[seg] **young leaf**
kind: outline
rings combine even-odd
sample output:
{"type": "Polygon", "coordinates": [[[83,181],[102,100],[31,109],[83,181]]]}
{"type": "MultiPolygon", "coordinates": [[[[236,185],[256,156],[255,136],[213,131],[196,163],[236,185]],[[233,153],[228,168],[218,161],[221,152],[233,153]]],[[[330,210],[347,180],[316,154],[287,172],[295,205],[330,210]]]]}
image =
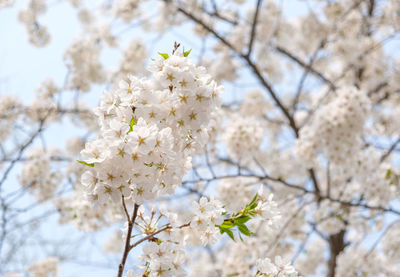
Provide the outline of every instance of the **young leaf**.
{"type": "Polygon", "coordinates": [[[258,197],[258,195],[257,192],[251,201],[249,205],[256,202],[256,201],[258,197]]]}
{"type": "Polygon", "coordinates": [[[234,227],[235,225],[233,222],[229,221],[224,221],[223,224],[222,224],[219,226],[223,228],[227,228],[229,229],[234,227]]]}
{"type": "Polygon", "coordinates": [[[169,54],[165,53],[162,53],[158,52],[159,56],[160,54],[166,61],[169,57],[169,54]]]}
{"type": "Polygon", "coordinates": [[[386,174],[385,179],[389,179],[391,176],[391,172],[392,174],[391,169],[388,169],[386,174]]]}
{"type": "Polygon", "coordinates": [[[130,128],[128,132],[126,133],[128,134],[133,131],[133,126],[136,125],[136,121],[135,120],[133,115],[129,124],[130,128]]]}
{"type": "Polygon", "coordinates": [[[77,160],[77,162],[81,163],[82,164],[90,167],[94,167],[94,163],[88,163],[84,161],[77,160]]]}
{"type": "Polygon", "coordinates": [[[244,242],[244,240],[239,232],[239,237],[242,242],[244,242]]]}
{"type": "Polygon", "coordinates": [[[221,234],[227,233],[229,237],[233,240],[234,240],[234,236],[232,231],[229,229],[232,227],[226,227],[222,225],[217,225],[219,226],[215,226],[219,228],[221,234]]]}
{"type": "Polygon", "coordinates": [[[234,222],[237,224],[243,224],[250,220],[251,218],[250,216],[246,215],[240,215],[239,217],[235,218],[234,217],[234,222]]]}
{"type": "Polygon", "coordinates": [[[233,233],[231,230],[228,229],[225,231],[232,240],[235,241],[233,233]]]}
{"type": "Polygon", "coordinates": [[[192,49],[191,49],[187,51],[184,51],[183,49],[183,56],[186,57],[189,55],[192,49]]]}
{"type": "Polygon", "coordinates": [[[247,228],[247,226],[243,224],[239,224],[238,227],[239,231],[243,234],[247,236],[250,236],[251,235],[251,231],[247,228]]]}

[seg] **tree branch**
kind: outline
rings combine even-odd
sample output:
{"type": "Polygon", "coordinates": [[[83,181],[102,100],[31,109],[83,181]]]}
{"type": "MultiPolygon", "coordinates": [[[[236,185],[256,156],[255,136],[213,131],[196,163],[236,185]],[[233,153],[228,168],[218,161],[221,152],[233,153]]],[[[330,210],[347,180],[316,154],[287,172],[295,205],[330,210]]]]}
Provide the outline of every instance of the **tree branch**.
{"type": "Polygon", "coordinates": [[[343,230],[338,233],[330,236],[328,240],[330,248],[330,257],[328,263],[328,277],[335,277],[336,268],[337,260],[337,256],[343,251],[346,246],[346,245],[344,241],[344,236],[346,232],[347,231],[343,230]]]}
{"type": "Polygon", "coordinates": [[[400,138],[396,140],[387,151],[387,152],[383,154],[380,160],[382,162],[386,160],[395,149],[396,147],[400,142],[400,138]]]}
{"type": "Polygon", "coordinates": [[[132,217],[130,217],[125,204],[124,196],[122,194],[122,204],[127,217],[128,225],[127,235],[126,237],[125,246],[123,254],[118,270],[118,277],[122,277],[126,261],[126,260],[131,249],[130,246],[130,241],[134,224],[136,219],[139,206],[140,205],[134,204],[133,210],[132,217]]]}
{"type": "MultiPolygon", "coordinates": [[[[168,230],[172,228],[172,226],[168,225],[164,227],[163,228],[156,231],[150,234],[139,240],[130,246],[130,250],[134,248],[143,242],[151,239],[156,235],[164,231],[168,230]]],[[[190,226],[190,223],[186,223],[176,228],[182,228],[190,226]]]]}
{"type": "Polygon", "coordinates": [[[297,138],[298,134],[298,129],[295,122],[293,118],[286,107],[282,103],[278,97],[277,94],[267,80],[263,76],[257,67],[252,61],[249,56],[242,53],[236,50],[234,46],[226,39],[216,31],[206,24],[203,21],[181,7],[178,7],[177,10],[196,23],[200,25],[209,32],[223,44],[226,46],[238,56],[242,58],[246,62],[262,85],[267,90],[269,94],[285,116],[288,120],[290,125],[294,131],[297,138]]]}
{"type": "Polygon", "coordinates": [[[321,73],[322,72],[317,71],[312,65],[313,64],[307,64],[298,57],[293,54],[286,49],[280,46],[277,46],[276,49],[277,51],[290,59],[305,69],[309,71],[318,77],[327,84],[329,85],[329,86],[332,90],[336,90],[337,88],[335,84],[321,73]]]}
{"type": "Polygon", "coordinates": [[[252,50],[253,45],[255,37],[256,37],[256,29],[258,16],[262,1],[263,0],[257,0],[256,8],[252,24],[252,26],[250,38],[248,49],[248,51],[246,55],[250,57],[252,50]]]}

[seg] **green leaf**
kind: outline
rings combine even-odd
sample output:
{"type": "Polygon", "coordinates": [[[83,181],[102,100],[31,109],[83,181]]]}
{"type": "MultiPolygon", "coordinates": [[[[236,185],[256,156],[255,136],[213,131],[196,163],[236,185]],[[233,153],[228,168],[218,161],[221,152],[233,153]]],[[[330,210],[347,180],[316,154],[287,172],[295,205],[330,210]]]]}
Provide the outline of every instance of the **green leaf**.
{"type": "Polygon", "coordinates": [[[232,240],[235,241],[233,233],[231,230],[228,229],[225,231],[232,240]]]}
{"type": "Polygon", "coordinates": [[[183,56],[186,57],[189,55],[192,50],[191,48],[190,50],[186,51],[183,50],[183,56]]]}
{"type": "MultiPolygon", "coordinates": [[[[219,229],[221,234],[227,233],[229,237],[233,240],[234,240],[234,236],[232,231],[229,229],[233,227],[229,227],[223,226],[223,224],[221,225],[217,225],[217,226],[219,229]]],[[[234,225],[233,226],[234,228],[234,225]]]]}
{"type": "Polygon", "coordinates": [[[258,203],[256,202],[251,203],[248,207],[250,208],[248,209],[255,209],[253,208],[257,207],[258,203]]]}
{"type": "Polygon", "coordinates": [[[81,163],[82,164],[90,167],[94,167],[94,163],[88,163],[84,161],[77,160],[77,162],[81,163]]]}
{"type": "Polygon", "coordinates": [[[166,61],[169,57],[169,54],[165,53],[162,53],[158,52],[159,56],[160,54],[166,61]]]}
{"type": "Polygon", "coordinates": [[[259,214],[255,211],[250,211],[247,213],[249,216],[253,216],[253,217],[259,214]]]}
{"type": "Polygon", "coordinates": [[[388,169],[386,174],[385,179],[389,179],[390,178],[392,173],[391,170],[392,169],[388,169]]]}
{"type": "Polygon", "coordinates": [[[238,224],[243,224],[250,220],[251,218],[250,216],[246,215],[240,215],[239,217],[235,218],[234,217],[234,222],[238,224]]]}
{"type": "Polygon", "coordinates": [[[133,115],[129,124],[130,128],[128,132],[126,133],[128,134],[133,131],[133,126],[137,125],[136,124],[136,122],[133,115]]]}
{"type": "Polygon", "coordinates": [[[258,194],[257,192],[250,203],[251,204],[256,202],[258,198],[258,194]]]}
{"type": "Polygon", "coordinates": [[[224,221],[223,224],[222,224],[219,226],[223,228],[227,228],[229,229],[235,227],[235,224],[233,222],[229,221],[224,221]]]}
{"type": "Polygon", "coordinates": [[[239,227],[238,228],[241,233],[247,236],[250,236],[251,234],[251,232],[246,225],[242,224],[241,224],[237,226],[239,227]]]}
{"type": "Polygon", "coordinates": [[[253,209],[257,206],[258,194],[256,194],[251,201],[245,208],[246,209],[252,210],[253,209]]]}

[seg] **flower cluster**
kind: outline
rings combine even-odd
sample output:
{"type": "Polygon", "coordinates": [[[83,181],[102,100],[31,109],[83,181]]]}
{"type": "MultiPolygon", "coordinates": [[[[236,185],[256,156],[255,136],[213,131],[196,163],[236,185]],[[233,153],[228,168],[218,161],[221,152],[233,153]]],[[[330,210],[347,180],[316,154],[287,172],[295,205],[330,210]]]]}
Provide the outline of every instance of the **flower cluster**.
{"type": "Polygon", "coordinates": [[[353,163],[356,158],[362,144],[360,134],[364,127],[364,123],[368,115],[370,107],[370,101],[364,92],[352,87],[348,88],[343,88],[337,91],[337,97],[328,104],[320,108],[315,115],[312,123],[303,127],[300,131],[300,136],[297,142],[296,149],[298,157],[311,164],[313,163],[318,150],[322,150],[325,157],[332,163],[343,167],[350,162],[353,163]]]}
{"type": "Polygon", "coordinates": [[[60,118],[57,112],[57,104],[55,100],[55,94],[61,90],[57,86],[52,79],[48,79],[43,81],[37,89],[35,97],[29,106],[26,112],[26,116],[28,117],[30,123],[34,123],[44,121],[48,122],[55,121],[60,118]]]}
{"type": "Polygon", "coordinates": [[[96,231],[100,229],[110,225],[111,222],[121,219],[120,215],[120,210],[110,203],[107,203],[107,209],[93,209],[90,202],[81,195],[76,194],[72,197],[69,197],[64,199],[60,199],[56,202],[56,206],[60,213],[59,222],[60,224],[64,224],[72,222],[77,229],[88,231],[96,231]]]}
{"type": "Polygon", "coordinates": [[[345,249],[339,256],[337,260],[337,266],[336,273],[338,276],[349,277],[357,276],[359,272],[363,276],[400,276],[400,270],[398,266],[395,261],[388,260],[386,256],[376,251],[368,252],[365,248],[361,247],[351,247],[345,249]],[[358,258],[361,256],[363,259],[358,258]]]}
{"type": "Polygon", "coordinates": [[[232,212],[236,213],[251,200],[254,195],[254,191],[251,186],[257,181],[250,178],[236,178],[234,179],[225,179],[221,180],[217,188],[218,198],[222,203],[226,203],[225,205],[226,209],[232,212]],[[234,199],[234,201],[231,200],[234,199]]]}
{"type": "Polygon", "coordinates": [[[134,40],[129,43],[125,50],[123,54],[123,58],[121,61],[117,75],[115,79],[119,80],[123,79],[127,81],[128,74],[136,75],[140,75],[145,73],[143,71],[145,60],[148,54],[146,46],[139,40],[134,40]]]}
{"type": "Polygon", "coordinates": [[[15,0],[1,0],[0,3],[0,9],[12,6],[13,5],[15,0]]]}
{"type": "Polygon", "coordinates": [[[27,271],[32,274],[32,277],[45,277],[52,276],[57,277],[58,275],[58,267],[59,259],[56,257],[50,257],[43,260],[36,262],[32,265],[27,268],[27,271]]]}
{"type": "Polygon", "coordinates": [[[29,41],[34,45],[38,47],[43,47],[47,45],[50,41],[50,35],[47,30],[45,26],[39,24],[37,20],[38,16],[46,12],[47,8],[45,4],[45,0],[31,0],[26,10],[21,11],[19,15],[19,19],[25,26],[29,35],[29,41]]]}
{"type": "Polygon", "coordinates": [[[331,234],[335,234],[344,229],[345,227],[345,221],[349,218],[348,212],[343,212],[339,203],[332,204],[326,200],[325,201],[321,201],[320,205],[313,215],[315,221],[318,222],[320,230],[326,233],[331,234]]]}
{"type": "Polygon", "coordinates": [[[294,267],[290,265],[290,262],[287,262],[283,260],[280,256],[276,256],[274,262],[272,262],[269,258],[263,259],[258,259],[256,263],[256,264],[258,271],[256,275],[257,276],[269,276],[290,277],[296,277],[299,275],[298,274],[294,267]]]}
{"type": "Polygon", "coordinates": [[[10,96],[1,96],[0,99],[0,142],[2,142],[6,140],[12,131],[12,128],[13,124],[16,120],[20,114],[22,108],[22,104],[20,102],[18,98],[10,96]]]}
{"type": "Polygon", "coordinates": [[[259,117],[263,115],[267,112],[272,109],[272,105],[266,100],[262,91],[258,90],[252,90],[247,92],[244,96],[243,102],[242,103],[240,107],[240,113],[244,115],[249,116],[259,117]]]}
{"type": "Polygon", "coordinates": [[[304,255],[300,257],[296,260],[296,269],[297,269],[305,276],[311,275],[315,275],[318,269],[319,265],[322,265],[324,262],[324,257],[321,253],[321,249],[324,249],[325,245],[326,242],[322,239],[317,237],[317,238],[310,242],[306,250],[307,255],[304,255]]]}
{"type": "Polygon", "coordinates": [[[370,147],[369,147],[360,154],[357,164],[354,168],[354,177],[353,184],[354,190],[367,199],[369,203],[374,205],[383,206],[395,199],[398,195],[398,187],[396,182],[393,178],[396,174],[397,170],[388,163],[381,161],[381,154],[376,150],[370,147]]]}
{"type": "Polygon", "coordinates": [[[273,228],[277,226],[278,225],[277,223],[280,219],[281,218],[277,203],[273,200],[273,194],[270,194],[266,197],[263,196],[262,189],[260,189],[257,195],[257,201],[258,199],[257,205],[255,208],[255,212],[262,218],[264,222],[266,222],[269,227],[273,228]]]}
{"type": "Polygon", "coordinates": [[[199,202],[192,202],[195,209],[193,218],[191,222],[191,227],[198,230],[201,234],[200,239],[203,245],[214,244],[218,239],[220,235],[219,227],[218,229],[217,225],[223,224],[224,219],[223,214],[225,211],[221,202],[212,198],[209,201],[206,197],[202,197],[199,202]]]}
{"type": "Polygon", "coordinates": [[[96,40],[83,38],[73,42],[64,54],[64,60],[70,72],[68,76],[68,89],[77,89],[86,92],[90,90],[92,83],[102,83],[105,79],[105,73],[101,64],[100,59],[101,45],[96,42],[96,40]]]}
{"type": "Polygon", "coordinates": [[[180,185],[182,177],[191,166],[191,157],[200,152],[207,141],[208,135],[207,129],[212,115],[219,105],[218,97],[222,89],[215,84],[206,73],[204,67],[196,67],[187,56],[188,52],[183,54],[176,52],[172,55],[164,54],[156,59],[154,64],[150,66],[153,79],[140,79],[130,76],[128,82],[121,80],[118,89],[103,94],[100,105],[95,112],[100,122],[101,131],[99,137],[95,140],[87,143],[85,148],[81,153],[84,163],[93,167],[82,175],[82,184],[86,186],[89,198],[95,202],[104,203],[110,198],[116,201],[121,200],[121,193],[127,197],[131,196],[134,202],[140,204],[147,200],[155,199],[159,195],[172,192],[176,186],[180,185]]]}
{"type": "Polygon", "coordinates": [[[37,148],[31,150],[28,156],[28,162],[24,164],[20,178],[21,185],[27,189],[31,193],[39,200],[42,201],[47,200],[54,195],[63,177],[62,175],[51,168],[51,153],[45,151],[41,148],[37,148]]]}
{"type": "Polygon", "coordinates": [[[123,21],[127,23],[131,21],[140,14],[140,4],[145,1],[141,0],[119,0],[114,2],[113,7],[113,12],[115,16],[119,18],[123,21]]]}
{"type": "Polygon", "coordinates": [[[140,259],[146,262],[146,267],[145,272],[149,274],[145,276],[155,277],[162,276],[160,277],[178,276],[186,276],[186,272],[183,267],[183,265],[186,259],[185,254],[183,250],[182,245],[173,241],[158,241],[154,242],[147,243],[143,248],[143,253],[140,259]]]}
{"type": "Polygon", "coordinates": [[[388,226],[387,232],[385,237],[383,238],[382,242],[382,246],[383,250],[387,257],[389,257],[394,261],[399,261],[400,259],[400,223],[398,222],[393,222],[392,224],[388,226]]]}
{"type": "Polygon", "coordinates": [[[223,135],[223,140],[227,147],[228,155],[233,158],[237,161],[244,163],[251,161],[256,155],[259,151],[263,138],[264,133],[262,124],[254,117],[243,117],[238,115],[234,115],[228,123],[228,125],[223,135]]]}

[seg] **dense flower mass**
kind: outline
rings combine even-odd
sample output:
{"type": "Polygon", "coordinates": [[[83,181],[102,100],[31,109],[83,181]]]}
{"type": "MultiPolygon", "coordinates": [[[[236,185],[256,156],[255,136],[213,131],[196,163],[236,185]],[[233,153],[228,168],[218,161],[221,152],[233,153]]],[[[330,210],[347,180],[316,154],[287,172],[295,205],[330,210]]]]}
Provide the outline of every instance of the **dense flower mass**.
{"type": "Polygon", "coordinates": [[[12,131],[12,123],[17,119],[22,107],[20,102],[17,97],[7,96],[2,96],[0,99],[0,118],[2,119],[0,122],[0,142],[2,142],[6,140],[12,131]]]}
{"type": "Polygon", "coordinates": [[[39,277],[52,276],[57,277],[59,271],[58,267],[59,259],[56,257],[50,257],[43,260],[36,262],[32,265],[27,268],[27,271],[31,273],[33,277],[39,277]]]}
{"type": "Polygon", "coordinates": [[[298,155],[309,163],[313,162],[318,150],[322,151],[325,157],[335,165],[339,165],[344,168],[352,162],[351,158],[356,159],[359,151],[362,145],[362,141],[360,135],[362,131],[370,109],[370,102],[367,96],[364,92],[353,87],[343,88],[337,91],[337,97],[319,110],[314,116],[312,123],[302,128],[297,147],[298,155]]]}
{"type": "Polygon", "coordinates": [[[84,91],[89,91],[91,83],[99,83],[103,82],[105,78],[105,74],[100,63],[100,52],[102,48],[95,40],[91,39],[81,39],[73,42],[64,55],[64,60],[67,66],[71,72],[68,77],[69,81],[69,85],[70,89],[78,89],[84,91]]]}
{"type": "Polygon", "coordinates": [[[262,260],[262,259],[257,260],[257,263],[256,263],[258,271],[256,275],[257,276],[269,276],[290,277],[296,277],[299,275],[296,271],[293,266],[291,266],[289,262],[287,262],[283,261],[281,257],[277,256],[275,259],[274,263],[269,259],[267,258],[262,260]]]}
{"type": "Polygon", "coordinates": [[[46,153],[40,148],[36,149],[32,149],[31,153],[29,153],[29,162],[24,165],[20,178],[20,182],[23,187],[27,188],[28,191],[37,197],[39,201],[47,200],[53,196],[57,189],[61,180],[62,180],[62,176],[58,174],[52,169],[50,164],[51,158],[50,153],[46,153]]]}
{"type": "Polygon", "coordinates": [[[158,56],[149,69],[152,74],[152,79],[140,79],[131,75],[128,81],[121,80],[118,88],[103,95],[100,105],[95,112],[99,119],[101,131],[100,135],[96,140],[89,142],[81,153],[85,163],[92,165],[93,169],[86,171],[82,177],[82,184],[87,187],[88,196],[94,203],[104,203],[110,199],[120,201],[122,194],[127,197],[132,196],[132,200],[136,203],[141,204],[146,200],[151,200],[165,193],[172,193],[175,187],[179,186],[183,176],[191,166],[191,157],[202,150],[208,138],[207,128],[210,121],[210,115],[218,108],[219,102],[218,98],[222,90],[206,73],[204,68],[195,66],[187,56],[176,51],[172,56],[165,54],[158,56]]]}
{"type": "Polygon", "coordinates": [[[145,271],[149,272],[149,277],[164,276],[186,276],[186,272],[183,267],[185,260],[185,254],[182,247],[178,242],[172,241],[165,241],[161,243],[155,242],[151,242],[143,247],[143,254],[140,258],[150,264],[149,268],[145,271]]]}
{"type": "Polygon", "coordinates": [[[194,202],[195,211],[195,215],[191,222],[191,227],[198,230],[201,234],[201,240],[203,245],[212,244],[216,243],[219,237],[219,230],[217,226],[222,224],[224,221],[223,214],[225,211],[220,202],[213,199],[209,201],[203,196],[198,203],[194,202]]]}
{"type": "Polygon", "coordinates": [[[260,148],[263,138],[263,129],[261,124],[256,118],[252,117],[246,117],[234,116],[228,124],[228,126],[224,134],[224,139],[227,146],[228,154],[236,160],[238,161],[245,162],[252,159],[256,155],[260,148]]]}

